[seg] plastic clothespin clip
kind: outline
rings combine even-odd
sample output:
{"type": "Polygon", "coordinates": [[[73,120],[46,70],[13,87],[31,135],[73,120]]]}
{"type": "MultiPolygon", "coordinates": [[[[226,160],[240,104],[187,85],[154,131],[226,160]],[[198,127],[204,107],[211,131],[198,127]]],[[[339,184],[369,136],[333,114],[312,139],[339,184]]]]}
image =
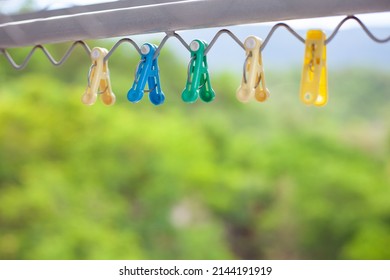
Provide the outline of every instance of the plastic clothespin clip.
{"type": "Polygon", "coordinates": [[[159,71],[157,60],[154,56],[158,46],[148,43],[146,43],[141,46],[141,59],[137,67],[135,76],[135,80],[132,87],[128,92],[127,97],[130,102],[137,103],[143,98],[144,92],[149,92],[149,100],[155,105],[159,105],[163,103],[165,99],[164,93],[162,92],[160,84],[159,71]],[[145,90],[146,83],[148,83],[148,90],[145,90]]]}
{"type": "Polygon", "coordinates": [[[182,93],[182,99],[184,102],[191,103],[196,101],[199,95],[201,100],[205,102],[211,102],[215,97],[215,93],[211,86],[208,70],[207,58],[204,53],[208,45],[204,41],[198,40],[193,40],[190,45],[191,55],[191,59],[188,66],[188,74],[186,86],[182,93]]]}
{"type": "Polygon", "coordinates": [[[236,95],[238,100],[242,102],[247,102],[254,96],[257,101],[262,102],[269,98],[270,93],[265,84],[265,78],[262,60],[261,51],[262,40],[255,36],[250,36],[245,40],[244,45],[246,53],[246,59],[244,63],[243,70],[243,77],[241,85],[238,89],[236,95]]]}
{"type": "Polygon", "coordinates": [[[91,54],[92,65],[91,65],[88,76],[88,85],[86,90],[82,98],[82,102],[87,105],[93,105],[96,101],[98,94],[101,94],[101,99],[105,105],[110,105],[115,104],[116,98],[111,88],[108,65],[108,61],[104,61],[104,58],[108,53],[107,49],[103,48],[96,47],[92,49],[91,54]]]}
{"type": "Polygon", "coordinates": [[[307,105],[324,106],[328,102],[327,83],[326,49],[325,40],[326,40],[326,36],[324,32],[320,30],[308,30],[305,45],[305,53],[300,90],[300,97],[303,103],[307,105]]]}

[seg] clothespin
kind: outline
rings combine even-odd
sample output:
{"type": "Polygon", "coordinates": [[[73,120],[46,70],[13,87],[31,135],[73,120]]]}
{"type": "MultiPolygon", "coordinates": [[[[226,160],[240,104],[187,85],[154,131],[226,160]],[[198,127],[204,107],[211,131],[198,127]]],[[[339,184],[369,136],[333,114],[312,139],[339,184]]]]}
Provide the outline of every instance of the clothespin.
{"type": "Polygon", "coordinates": [[[270,96],[269,91],[266,87],[265,82],[265,78],[262,60],[261,51],[262,40],[255,36],[250,36],[245,40],[244,45],[246,53],[246,58],[243,69],[243,78],[240,86],[237,91],[236,95],[238,100],[242,102],[248,102],[253,96],[260,102],[265,101],[270,96]]]}
{"type": "Polygon", "coordinates": [[[103,48],[96,47],[91,50],[91,56],[92,64],[88,76],[88,85],[86,90],[82,98],[82,102],[87,105],[91,105],[95,103],[97,98],[97,94],[101,94],[101,99],[105,105],[110,105],[115,104],[116,98],[111,88],[108,65],[108,61],[104,61],[104,58],[108,53],[107,49],[103,48]]]}
{"type": "Polygon", "coordinates": [[[325,44],[326,36],[324,32],[320,30],[308,30],[305,45],[305,53],[304,62],[301,80],[300,97],[303,103],[309,105],[322,106],[326,105],[328,99],[327,86],[327,77],[326,54],[326,46],[325,44]]]}
{"type": "Polygon", "coordinates": [[[197,40],[193,40],[190,45],[191,55],[191,59],[188,66],[188,74],[186,86],[182,93],[182,99],[184,102],[191,103],[196,101],[199,95],[201,100],[205,102],[211,102],[215,97],[215,93],[211,86],[208,70],[207,59],[204,53],[208,45],[203,41],[197,40]]]}
{"type": "Polygon", "coordinates": [[[159,105],[163,103],[165,99],[164,93],[162,92],[160,84],[159,71],[157,60],[154,56],[157,49],[157,46],[149,43],[145,43],[141,48],[141,59],[138,65],[135,76],[135,80],[132,87],[128,92],[127,97],[129,101],[135,103],[139,102],[142,98],[145,92],[149,92],[149,100],[155,105],[159,105]],[[148,90],[145,90],[146,82],[148,83],[148,90]]]}

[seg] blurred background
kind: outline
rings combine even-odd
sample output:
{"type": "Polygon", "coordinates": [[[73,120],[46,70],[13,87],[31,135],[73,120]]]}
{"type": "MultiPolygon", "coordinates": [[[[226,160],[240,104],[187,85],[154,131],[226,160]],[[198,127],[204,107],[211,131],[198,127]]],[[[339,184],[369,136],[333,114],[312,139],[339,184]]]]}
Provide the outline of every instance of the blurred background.
{"type": "MultiPolygon", "coordinates": [[[[87,76],[91,61],[81,48],[77,48],[62,67],[53,67],[41,52],[36,52],[25,70],[16,72],[1,55],[0,58],[0,259],[390,259],[390,51],[390,44],[377,44],[371,41],[355,23],[351,28],[344,28],[328,46],[329,104],[322,108],[307,107],[301,103],[298,96],[304,45],[284,31],[277,31],[264,52],[265,78],[272,97],[267,102],[242,104],[236,100],[235,92],[240,84],[245,53],[229,38],[221,38],[208,55],[211,81],[217,98],[209,104],[199,101],[193,104],[182,103],[180,95],[186,83],[189,54],[178,41],[170,40],[162,51],[159,60],[162,89],[166,96],[165,104],[157,107],[149,102],[147,96],[138,104],[127,102],[126,95],[132,84],[139,56],[130,45],[121,45],[109,60],[112,86],[118,101],[113,107],[105,107],[100,100],[90,108],[80,103],[87,84],[87,76]]],[[[251,34],[265,38],[272,24],[231,27],[242,41],[251,34]]],[[[210,41],[217,29],[178,32],[189,42],[196,38],[210,41]]],[[[55,58],[61,57],[71,43],[47,46],[55,58]]],[[[317,27],[314,20],[298,22],[297,30],[303,37],[307,29],[317,27]]],[[[389,26],[368,26],[374,34],[382,38],[390,34],[389,26]]],[[[87,41],[90,46],[111,48],[117,39],[87,41]]],[[[132,36],[141,45],[144,41],[160,42],[164,35],[132,36]]],[[[19,1],[18,11],[39,8],[39,1],[19,1]]],[[[17,62],[21,62],[31,48],[9,50],[17,62]]],[[[334,23],[325,21],[325,32],[329,35],[340,18],[334,23]]]]}

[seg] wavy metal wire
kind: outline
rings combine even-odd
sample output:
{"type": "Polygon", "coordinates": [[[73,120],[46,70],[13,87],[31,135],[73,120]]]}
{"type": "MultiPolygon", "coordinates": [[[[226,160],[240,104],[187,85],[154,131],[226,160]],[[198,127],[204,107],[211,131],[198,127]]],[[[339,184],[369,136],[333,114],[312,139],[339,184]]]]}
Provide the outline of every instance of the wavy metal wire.
{"type": "Polygon", "coordinates": [[[165,37],[162,40],[160,44],[156,50],[155,55],[154,53],[153,59],[157,58],[160,53],[162,48],[165,44],[168,39],[172,37],[173,37],[177,38],[188,51],[190,51],[190,47],[180,35],[175,32],[167,32],[165,37]]]}
{"type": "Polygon", "coordinates": [[[77,45],[81,45],[88,55],[90,55],[91,51],[90,47],[83,41],[75,41],[65,53],[61,59],[57,61],[58,60],[55,60],[51,54],[45,47],[41,45],[37,45],[33,47],[21,64],[17,64],[12,57],[8,52],[6,49],[0,49],[0,51],[5,57],[11,65],[11,66],[17,70],[23,70],[27,65],[35,51],[39,49],[43,52],[51,63],[55,66],[61,66],[69,57],[77,45]]]}
{"type": "Polygon", "coordinates": [[[117,41],[104,58],[104,62],[106,62],[111,56],[114,52],[121,44],[126,43],[130,43],[135,48],[137,52],[141,55],[141,51],[139,47],[136,43],[136,42],[129,38],[124,38],[117,41]]]}
{"type": "Polygon", "coordinates": [[[385,43],[390,41],[390,36],[387,37],[382,39],[377,38],[367,27],[360,19],[355,16],[351,15],[350,15],[345,18],[337,25],[335,29],[325,42],[327,44],[332,41],[344,23],[349,20],[355,20],[362,28],[369,38],[375,42],[380,43],[385,43]]]}
{"type": "MultiPolygon", "coordinates": [[[[17,64],[7,50],[8,49],[0,49],[0,53],[2,53],[11,66],[17,70],[21,70],[25,68],[36,50],[39,49],[43,52],[51,63],[55,66],[61,66],[69,57],[77,45],[81,45],[88,55],[90,55],[91,51],[90,47],[83,41],[75,41],[68,49],[60,60],[55,60],[48,50],[43,45],[37,45],[33,47],[21,64],[17,64]]],[[[349,20],[353,20],[357,22],[370,39],[378,43],[385,43],[390,41],[390,36],[382,39],[375,36],[360,19],[353,15],[349,15],[342,20],[340,22],[325,42],[327,45],[332,41],[339,31],[343,24],[349,20]]],[[[263,51],[277,29],[283,27],[301,42],[305,44],[305,39],[286,23],[278,23],[272,27],[262,44],[260,51],[263,51]]],[[[205,51],[205,56],[215,44],[219,37],[223,34],[229,35],[240,47],[244,49],[244,45],[243,44],[234,33],[227,29],[221,29],[216,33],[205,51]]],[[[189,46],[181,36],[175,32],[167,32],[157,49],[154,57],[157,57],[161,51],[167,40],[173,37],[179,40],[179,41],[189,52],[190,50],[189,46]]],[[[139,46],[130,38],[123,38],[116,42],[103,60],[107,61],[119,46],[124,43],[130,43],[140,55],[141,53],[139,46]]]]}

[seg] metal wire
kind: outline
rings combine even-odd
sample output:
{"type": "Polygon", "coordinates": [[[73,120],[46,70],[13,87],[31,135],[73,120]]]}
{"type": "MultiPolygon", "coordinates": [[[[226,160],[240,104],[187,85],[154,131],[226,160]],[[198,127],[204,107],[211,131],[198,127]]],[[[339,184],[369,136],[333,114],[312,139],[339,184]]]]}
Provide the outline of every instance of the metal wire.
{"type": "MultiPolygon", "coordinates": [[[[0,49],[0,51],[13,68],[20,70],[24,69],[26,67],[32,56],[37,49],[41,49],[51,63],[55,66],[60,66],[67,60],[77,45],[81,45],[89,56],[91,52],[90,47],[83,41],[75,41],[60,60],[56,61],[45,47],[41,45],[37,45],[33,47],[21,64],[17,64],[7,50],[8,49],[0,49]]],[[[325,42],[325,44],[329,44],[332,41],[339,31],[343,24],[349,20],[355,20],[371,40],[378,43],[385,43],[390,41],[390,36],[382,39],[375,36],[360,19],[353,15],[349,15],[342,20],[340,22],[325,42]]],[[[262,44],[260,51],[263,51],[278,28],[283,27],[301,42],[305,44],[305,39],[286,23],[278,23],[272,27],[262,44]]],[[[206,55],[211,49],[222,34],[228,34],[240,47],[244,49],[244,45],[233,32],[227,29],[220,29],[215,35],[205,50],[204,54],[206,55]]],[[[190,52],[190,47],[180,35],[175,32],[166,32],[165,36],[162,40],[155,53],[154,58],[157,58],[168,39],[174,37],[179,40],[186,49],[190,52]]],[[[141,52],[139,47],[131,38],[123,38],[116,42],[105,57],[104,60],[106,62],[120,45],[126,42],[131,44],[141,56],[141,52]]]]}
{"type": "Polygon", "coordinates": [[[17,64],[12,57],[8,52],[6,49],[0,49],[0,51],[5,57],[11,65],[11,66],[17,70],[21,70],[25,68],[30,60],[32,56],[37,49],[41,49],[51,63],[55,66],[60,66],[66,61],[77,45],[81,45],[87,53],[89,56],[91,52],[91,50],[87,44],[83,41],[75,41],[71,46],[65,53],[62,58],[58,61],[55,60],[51,54],[45,47],[41,45],[37,45],[33,47],[21,64],[17,64]]]}
{"type": "Polygon", "coordinates": [[[156,50],[154,55],[153,58],[153,59],[157,58],[160,53],[163,46],[164,46],[166,42],[169,38],[173,37],[177,38],[188,51],[190,51],[190,47],[180,35],[175,32],[166,32],[166,36],[165,36],[156,50]]]}
{"type": "Polygon", "coordinates": [[[134,47],[141,56],[141,51],[139,47],[132,39],[128,38],[124,38],[117,41],[104,58],[104,62],[106,62],[117,48],[122,44],[126,42],[127,42],[134,46],[134,47]]]}
{"type": "Polygon", "coordinates": [[[192,65],[194,61],[196,58],[196,56],[193,56],[193,58],[192,56],[188,65],[187,72],[187,83],[190,84],[192,83],[191,75],[191,71],[190,70],[193,65],[192,65]]]}
{"type": "Polygon", "coordinates": [[[390,36],[386,37],[388,38],[380,39],[373,35],[371,31],[367,28],[361,20],[355,16],[351,15],[350,15],[345,18],[337,25],[335,29],[325,42],[327,44],[333,40],[333,39],[339,31],[339,30],[344,23],[349,20],[354,20],[362,27],[363,31],[367,34],[369,38],[375,42],[380,43],[385,43],[390,41],[390,36]]]}
{"type": "Polygon", "coordinates": [[[246,70],[248,61],[251,56],[252,58],[252,52],[250,52],[248,56],[247,56],[243,65],[243,77],[245,85],[247,83],[246,70]]]}
{"type": "MultiPolygon", "coordinates": [[[[243,75],[244,83],[247,84],[247,78],[246,74],[247,70],[245,69],[247,69],[247,65],[249,60],[252,56],[252,52],[250,52],[248,56],[247,56],[243,65],[243,75]]],[[[260,84],[261,80],[261,73],[260,73],[258,81],[255,86],[254,88],[256,89],[260,84]]]]}
{"type": "Polygon", "coordinates": [[[238,39],[236,35],[229,30],[227,29],[223,29],[219,31],[218,31],[211,41],[206,49],[205,48],[204,55],[206,55],[214,45],[217,40],[221,35],[225,33],[229,35],[230,37],[234,39],[234,40],[238,45],[244,49],[244,44],[238,39]]]}
{"type": "Polygon", "coordinates": [[[263,51],[266,46],[276,30],[281,27],[284,27],[293,35],[300,41],[303,43],[305,43],[305,39],[302,37],[294,30],[288,25],[285,23],[278,23],[272,27],[270,31],[263,42],[261,46],[260,51],[263,51]]]}

